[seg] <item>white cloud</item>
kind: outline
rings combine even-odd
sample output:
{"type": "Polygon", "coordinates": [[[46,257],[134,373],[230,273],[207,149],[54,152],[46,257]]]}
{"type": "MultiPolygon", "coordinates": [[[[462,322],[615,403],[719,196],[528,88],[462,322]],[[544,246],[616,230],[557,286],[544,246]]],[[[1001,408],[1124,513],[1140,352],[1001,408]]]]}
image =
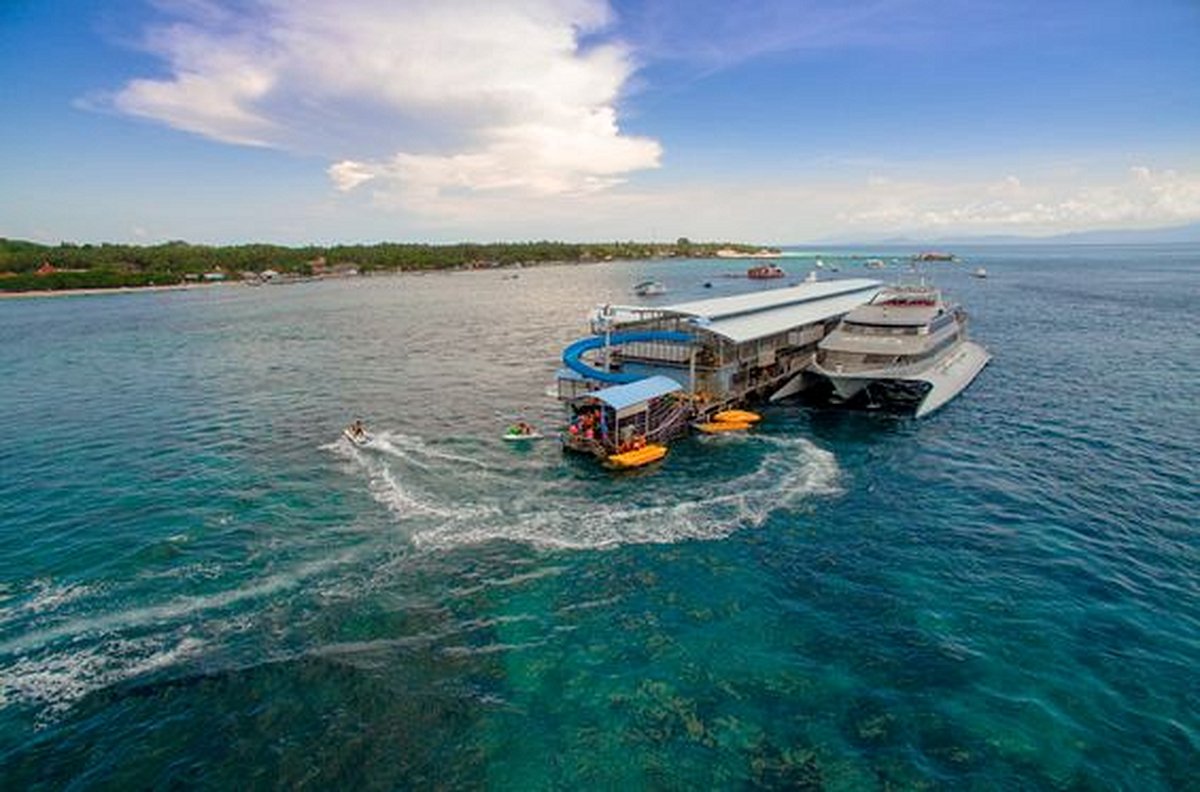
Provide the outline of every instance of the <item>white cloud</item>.
{"type": "Polygon", "coordinates": [[[371,172],[370,168],[359,163],[348,160],[333,164],[328,168],[327,173],[337,189],[344,192],[351,190],[361,184],[374,178],[375,174],[371,172]]]}
{"type": "Polygon", "coordinates": [[[169,78],[132,80],[112,98],[116,109],[225,142],[316,153],[332,161],[327,173],[337,190],[350,191],[369,181],[381,201],[417,207],[447,191],[475,193],[502,191],[515,195],[556,195],[593,192],[620,182],[628,173],[658,166],[662,149],[656,141],[622,134],[617,117],[617,101],[634,68],[630,52],[617,42],[582,47],[580,35],[601,33],[612,20],[606,0],[521,0],[499,3],[482,0],[360,0],[332,3],[321,0],[178,0],[160,5],[173,20],[149,31],[146,46],[167,61],[169,78]]]}
{"type": "Polygon", "coordinates": [[[1017,233],[1034,234],[1101,228],[1160,226],[1200,220],[1200,175],[1184,175],[1172,170],[1158,171],[1142,166],[1130,168],[1126,177],[1094,182],[1023,179],[1010,175],[998,181],[977,183],[963,181],[931,182],[916,180],[869,181],[869,188],[855,196],[842,196],[844,203],[835,216],[835,223],[842,228],[889,232],[1017,233]]]}
{"type": "Polygon", "coordinates": [[[1005,234],[1038,235],[1099,228],[1158,227],[1200,220],[1200,174],[1151,170],[1145,183],[1124,172],[1084,185],[1075,176],[1039,171],[1021,173],[1019,190],[1005,177],[919,179],[900,174],[850,183],[833,173],[821,178],[782,178],[735,182],[646,185],[629,184],[620,190],[597,190],[564,202],[559,195],[527,195],[516,201],[503,191],[471,192],[446,188],[419,201],[409,192],[394,194],[385,188],[373,192],[373,203],[387,207],[402,203],[414,232],[429,239],[459,240],[467,228],[474,237],[493,239],[531,239],[548,235],[564,239],[674,239],[680,236],[702,239],[779,243],[813,241],[831,238],[867,240],[887,236],[929,237],[962,234],[1005,234]],[[1013,192],[1000,196],[990,194],[988,188],[999,185],[1013,192]]]}

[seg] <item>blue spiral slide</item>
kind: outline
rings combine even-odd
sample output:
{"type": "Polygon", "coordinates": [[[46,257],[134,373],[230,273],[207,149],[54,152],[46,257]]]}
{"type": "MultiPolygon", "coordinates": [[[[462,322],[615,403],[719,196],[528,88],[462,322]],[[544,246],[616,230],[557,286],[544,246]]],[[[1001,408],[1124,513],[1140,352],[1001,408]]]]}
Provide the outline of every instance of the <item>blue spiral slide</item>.
{"type": "MultiPolygon", "coordinates": [[[[562,356],[563,363],[569,368],[587,378],[611,384],[624,384],[643,379],[648,375],[614,372],[607,372],[589,365],[582,360],[582,353],[601,348],[606,345],[606,336],[598,335],[581,339],[574,342],[564,349],[562,356]]],[[[684,344],[693,342],[692,336],[686,333],[675,331],[632,331],[613,333],[607,337],[607,342],[614,346],[628,343],[661,341],[684,344]]]]}

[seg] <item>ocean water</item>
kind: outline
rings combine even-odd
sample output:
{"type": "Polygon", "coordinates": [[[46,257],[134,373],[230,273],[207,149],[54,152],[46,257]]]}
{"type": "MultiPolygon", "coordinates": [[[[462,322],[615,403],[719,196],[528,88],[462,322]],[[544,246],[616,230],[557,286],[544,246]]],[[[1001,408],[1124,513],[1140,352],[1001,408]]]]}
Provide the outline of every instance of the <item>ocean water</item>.
{"type": "MultiPolygon", "coordinates": [[[[486,272],[400,276],[282,286],[0,302],[0,788],[361,788],[1200,789],[1200,251],[1200,247],[987,247],[961,251],[968,263],[927,267],[936,282],[966,305],[994,361],[963,396],[924,421],[790,404],[769,407],[754,434],[680,441],[661,467],[618,477],[562,453],[555,442],[501,443],[503,427],[519,417],[551,430],[561,414],[547,394],[562,346],[586,332],[586,314],[596,303],[633,301],[629,287],[646,276],[665,280],[672,301],[758,288],[717,261],[662,261],[486,272]],[[351,448],[338,432],[358,416],[377,434],[371,447],[351,448]]],[[[842,276],[874,274],[826,250],[842,276]]],[[[810,262],[801,257],[784,263],[798,277],[810,262]]]]}

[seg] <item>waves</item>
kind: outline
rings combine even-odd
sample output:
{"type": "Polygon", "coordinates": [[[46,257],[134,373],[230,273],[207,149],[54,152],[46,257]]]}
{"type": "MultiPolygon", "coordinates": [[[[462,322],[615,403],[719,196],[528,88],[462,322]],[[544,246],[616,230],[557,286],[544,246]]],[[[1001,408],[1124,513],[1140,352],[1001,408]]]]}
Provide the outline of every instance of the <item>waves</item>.
{"type": "MultiPolygon", "coordinates": [[[[807,498],[839,492],[840,471],[833,455],[804,439],[761,434],[682,446],[663,467],[631,476],[614,476],[587,463],[571,464],[551,441],[540,443],[529,453],[463,438],[434,439],[384,430],[363,448],[341,440],[318,447],[339,462],[345,476],[335,484],[351,496],[356,488],[384,511],[366,524],[393,528],[366,531],[338,524],[319,536],[273,536],[267,557],[256,549],[240,560],[229,550],[214,558],[194,558],[201,540],[187,532],[172,533],[166,540],[173,550],[166,570],[147,565],[130,578],[91,584],[41,578],[0,592],[0,713],[14,705],[34,714],[36,724],[50,725],[90,693],[157,673],[222,660],[241,636],[261,630],[278,604],[311,596],[355,597],[359,586],[378,586],[403,573],[393,554],[439,554],[488,543],[518,543],[537,550],[573,551],[720,539],[737,531],[758,528],[778,509],[797,509],[807,498]],[[723,457],[744,461],[737,473],[718,479],[698,478],[690,468],[723,457]],[[332,552],[321,544],[338,540],[332,552]]],[[[246,542],[245,530],[223,516],[219,530],[246,542]]]]}
{"type": "Polygon", "coordinates": [[[224,575],[215,574],[210,565],[197,565],[189,575],[179,574],[175,585],[190,588],[215,581],[217,589],[207,594],[166,596],[156,603],[142,591],[148,585],[164,588],[157,576],[148,572],[123,583],[93,586],[39,580],[26,591],[8,591],[0,612],[0,709],[13,705],[32,706],[37,726],[51,723],[89,693],[157,671],[202,659],[212,647],[225,646],[231,636],[251,628],[278,597],[298,591],[319,577],[362,561],[359,551],[344,551],[322,558],[302,560],[268,574],[247,574],[247,570],[226,570],[224,575]]]}
{"type": "Polygon", "coordinates": [[[450,782],[408,768],[476,767],[457,786],[662,785],[638,769],[664,768],[678,784],[702,785],[723,772],[737,786],[754,767],[794,772],[754,780],[801,787],[815,761],[827,786],[1188,787],[1200,736],[1194,716],[1198,585],[1194,320],[1171,309],[1195,279],[1194,250],[1185,267],[1153,289],[1118,256],[1114,265],[985,262],[1003,277],[959,284],[994,363],[967,393],[925,422],[777,405],[751,434],[681,440],[658,467],[615,475],[561,451],[555,442],[502,443],[498,432],[520,417],[551,433],[560,411],[542,396],[560,350],[592,305],[628,290],[629,268],[544,268],[494,290],[494,273],[238,292],[219,304],[171,297],[12,305],[0,322],[20,343],[0,350],[8,385],[0,395],[0,749],[9,786],[78,786],[118,777],[137,787],[244,783],[245,767],[292,784],[344,786],[420,787],[450,782]],[[357,415],[379,432],[367,448],[332,439],[357,415]],[[1084,300],[1056,287],[1097,293],[1158,295],[1152,301],[1084,300]],[[359,766],[377,772],[370,779],[339,775],[359,766]],[[548,754],[562,773],[545,782],[548,754]]]}

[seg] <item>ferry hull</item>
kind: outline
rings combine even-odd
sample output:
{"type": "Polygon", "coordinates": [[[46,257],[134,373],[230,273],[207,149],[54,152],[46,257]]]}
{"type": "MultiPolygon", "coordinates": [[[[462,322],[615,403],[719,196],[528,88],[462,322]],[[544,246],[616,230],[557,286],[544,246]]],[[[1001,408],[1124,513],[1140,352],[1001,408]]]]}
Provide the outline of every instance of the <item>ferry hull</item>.
{"type": "Polygon", "coordinates": [[[961,346],[936,365],[923,379],[933,385],[928,394],[918,407],[916,417],[927,415],[938,409],[957,395],[971,383],[991,359],[991,355],[979,344],[966,340],[961,346]]]}
{"type": "Polygon", "coordinates": [[[933,365],[922,371],[900,376],[886,370],[839,373],[818,369],[832,385],[836,399],[845,403],[864,396],[870,403],[880,400],[892,406],[911,409],[918,418],[928,415],[945,405],[969,385],[978,375],[991,359],[991,355],[980,345],[971,341],[965,341],[933,365]]]}

